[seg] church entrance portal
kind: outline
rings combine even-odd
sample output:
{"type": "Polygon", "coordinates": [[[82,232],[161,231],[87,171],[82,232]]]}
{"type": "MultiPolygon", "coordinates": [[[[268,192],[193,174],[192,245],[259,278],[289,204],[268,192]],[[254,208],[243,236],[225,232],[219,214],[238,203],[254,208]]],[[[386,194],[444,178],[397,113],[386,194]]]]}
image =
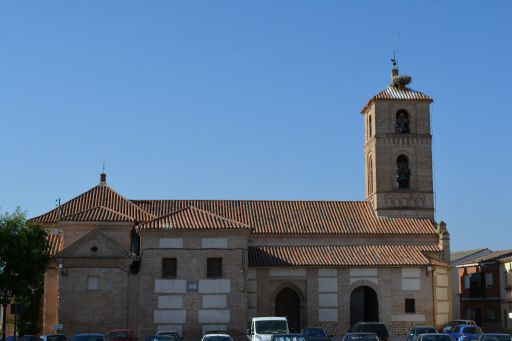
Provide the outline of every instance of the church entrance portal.
{"type": "Polygon", "coordinates": [[[275,315],[287,317],[290,332],[296,332],[300,333],[301,329],[300,322],[300,298],[296,291],[290,288],[285,288],[277,294],[275,302],[275,315]]]}
{"type": "Polygon", "coordinates": [[[352,291],[350,305],[350,311],[351,327],[358,322],[375,322],[379,321],[378,308],[378,301],[376,292],[371,288],[367,286],[361,286],[352,291]]]}

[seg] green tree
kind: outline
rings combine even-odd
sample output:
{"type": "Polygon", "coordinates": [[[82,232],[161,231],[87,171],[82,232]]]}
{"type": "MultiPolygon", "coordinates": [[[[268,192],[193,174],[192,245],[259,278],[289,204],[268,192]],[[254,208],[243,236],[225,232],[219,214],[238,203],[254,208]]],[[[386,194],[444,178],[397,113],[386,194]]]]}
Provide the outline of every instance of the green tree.
{"type": "Polygon", "coordinates": [[[23,304],[24,310],[20,320],[19,328],[20,334],[37,333],[40,327],[41,316],[40,311],[40,304],[43,291],[45,270],[49,260],[48,251],[48,243],[45,232],[38,224],[27,221],[25,214],[18,208],[13,214],[7,213],[0,215],[0,288],[10,289],[14,294],[14,302],[23,304]]]}

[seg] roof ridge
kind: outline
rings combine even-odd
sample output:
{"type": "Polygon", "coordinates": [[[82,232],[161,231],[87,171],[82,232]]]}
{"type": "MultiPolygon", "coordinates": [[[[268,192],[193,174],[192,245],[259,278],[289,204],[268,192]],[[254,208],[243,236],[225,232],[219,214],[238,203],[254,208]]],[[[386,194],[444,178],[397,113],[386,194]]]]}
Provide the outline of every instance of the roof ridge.
{"type": "Polygon", "coordinates": [[[160,220],[164,220],[173,216],[175,216],[186,211],[191,211],[205,215],[230,223],[234,225],[242,226],[251,229],[253,228],[249,225],[226,217],[225,217],[191,205],[187,206],[179,209],[168,214],[162,216],[140,224],[135,227],[138,228],[142,228],[146,226],[150,226],[151,224],[156,222],[160,220]]]}
{"type": "MultiPolygon", "coordinates": [[[[68,200],[63,204],[50,211],[30,219],[32,221],[39,221],[53,223],[57,222],[63,218],[86,210],[81,208],[91,205],[89,208],[100,206],[113,209],[105,205],[114,206],[121,206],[125,205],[127,211],[133,211],[134,216],[127,215],[136,222],[139,218],[145,220],[148,218],[155,217],[155,215],[145,210],[113,189],[109,186],[105,184],[101,184],[95,186],[84,192],[68,200]],[[110,193],[114,201],[109,202],[106,193],[110,192],[110,193]],[[49,220],[44,221],[44,217],[49,220]],[[73,212],[74,209],[79,210],[73,212]]],[[[126,214],[113,210],[118,213],[126,214]]]]}
{"type": "Polygon", "coordinates": [[[298,200],[288,199],[284,200],[274,199],[128,199],[129,201],[144,202],[161,202],[174,201],[178,202],[191,201],[210,201],[227,202],[231,201],[250,202],[294,202],[301,203],[308,202],[319,203],[317,202],[324,203],[369,203],[365,200],[298,200]]]}
{"type": "Polygon", "coordinates": [[[61,217],[61,220],[70,217],[85,213],[85,212],[92,211],[98,209],[104,209],[111,212],[116,214],[130,219],[130,220],[134,220],[134,218],[121,212],[115,210],[108,207],[102,205],[98,205],[98,206],[93,207],[80,211],[61,217]]]}

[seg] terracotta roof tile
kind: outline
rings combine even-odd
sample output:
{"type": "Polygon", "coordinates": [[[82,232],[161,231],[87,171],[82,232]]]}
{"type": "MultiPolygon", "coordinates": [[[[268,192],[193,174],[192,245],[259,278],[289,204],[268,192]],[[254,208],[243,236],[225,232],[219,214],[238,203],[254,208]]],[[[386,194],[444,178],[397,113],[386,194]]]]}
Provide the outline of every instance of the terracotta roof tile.
{"type": "Polygon", "coordinates": [[[248,225],[210,213],[192,206],[188,206],[170,214],[136,226],[140,230],[153,229],[251,229],[248,225]]]}
{"type": "Polygon", "coordinates": [[[423,93],[406,87],[400,88],[390,85],[385,89],[372,97],[360,112],[364,113],[372,103],[376,100],[417,100],[433,102],[433,99],[423,93]]]}
{"type": "Polygon", "coordinates": [[[107,208],[132,218],[136,221],[147,221],[155,218],[156,217],[142,209],[111,189],[108,185],[98,185],[86,192],[68,201],[57,208],[47,213],[31,219],[31,221],[42,223],[56,223],[63,217],[67,216],[100,206],[107,208]]]}
{"type": "Polygon", "coordinates": [[[50,234],[52,235],[47,235],[48,247],[48,253],[50,257],[53,257],[59,252],[63,249],[63,238],[62,234],[50,234]]]}
{"type": "Polygon", "coordinates": [[[132,200],[132,202],[151,214],[159,217],[192,206],[211,213],[253,227],[256,234],[423,234],[436,234],[434,221],[427,219],[377,217],[369,203],[364,201],[359,202],[349,201],[273,201],[229,200],[132,200]]]}
{"type": "Polygon", "coordinates": [[[434,263],[422,252],[440,251],[438,245],[347,245],[345,246],[271,246],[249,247],[249,265],[252,266],[420,266],[434,263]]]}
{"type": "Polygon", "coordinates": [[[71,214],[61,218],[61,221],[78,221],[82,222],[86,221],[101,222],[130,222],[135,220],[134,218],[123,214],[102,206],[98,206],[77,213],[71,214]]]}

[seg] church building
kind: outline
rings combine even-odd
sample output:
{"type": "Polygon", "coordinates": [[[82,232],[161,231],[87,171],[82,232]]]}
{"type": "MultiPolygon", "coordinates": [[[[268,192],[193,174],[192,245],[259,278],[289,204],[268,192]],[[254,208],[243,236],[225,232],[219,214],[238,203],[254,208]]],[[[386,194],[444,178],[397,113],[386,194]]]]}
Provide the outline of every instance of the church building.
{"type": "Polygon", "coordinates": [[[199,338],[207,330],[226,330],[237,339],[243,339],[249,319],[258,316],[287,316],[291,331],[299,331],[305,327],[322,327],[331,335],[341,335],[358,321],[379,321],[385,323],[391,335],[403,335],[414,325],[432,325],[439,327],[451,320],[451,288],[449,235],[445,224],[434,222],[434,202],[430,111],[431,97],[407,87],[411,77],[401,75],[393,67],[390,85],[371,98],[362,109],[364,124],[365,201],[185,200],[139,200],[126,198],[107,185],[106,174],[102,174],[98,185],[46,213],[31,220],[42,224],[48,233],[53,260],[46,273],[43,314],[44,333],[54,333],[54,325],[61,325],[67,337],[82,332],[106,332],[111,329],[130,328],[140,340],[161,330],[178,330],[185,339],[199,338]]]}

